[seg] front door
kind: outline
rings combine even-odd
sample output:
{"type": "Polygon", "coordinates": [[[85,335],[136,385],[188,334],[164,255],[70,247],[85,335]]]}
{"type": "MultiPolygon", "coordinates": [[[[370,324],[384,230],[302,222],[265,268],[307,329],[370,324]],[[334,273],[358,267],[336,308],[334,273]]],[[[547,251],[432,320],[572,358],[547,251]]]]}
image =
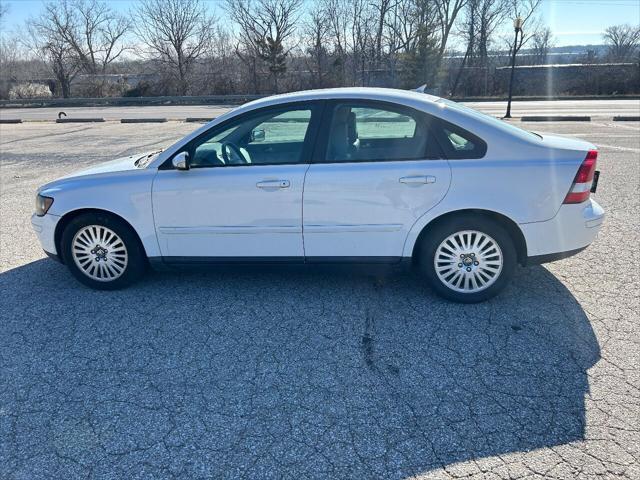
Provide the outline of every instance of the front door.
{"type": "Polygon", "coordinates": [[[334,102],[326,107],[331,127],[327,130],[324,152],[319,151],[317,163],[311,165],[306,175],[304,198],[304,242],[307,261],[335,261],[392,262],[400,260],[408,233],[418,218],[440,202],[448,190],[451,174],[448,162],[442,158],[438,144],[431,136],[428,115],[410,108],[376,102],[334,102]]]}
{"type": "Polygon", "coordinates": [[[317,106],[292,105],[263,109],[238,116],[216,126],[193,141],[182,150],[189,154],[190,170],[160,169],[154,181],[152,194],[154,218],[162,255],[168,262],[226,261],[271,259],[280,260],[303,260],[302,219],[302,201],[304,178],[309,158],[317,106]]]}

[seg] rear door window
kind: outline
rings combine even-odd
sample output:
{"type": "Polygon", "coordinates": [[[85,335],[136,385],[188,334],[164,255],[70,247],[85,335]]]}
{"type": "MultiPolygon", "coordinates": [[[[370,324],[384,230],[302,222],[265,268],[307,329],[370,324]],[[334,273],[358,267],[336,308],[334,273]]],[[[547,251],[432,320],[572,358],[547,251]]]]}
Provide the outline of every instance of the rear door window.
{"type": "Polygon", "coordinates": [[[437,157],[437,153],[429,151],[430,142],[427,115],[407,107],[399,106],[389,106],[373,103],[369,105],[363,102],[345,103],[334,104],[329,128],[325,161],[330,163],[339,162],[346,162],[414,160],[437,157]]]}

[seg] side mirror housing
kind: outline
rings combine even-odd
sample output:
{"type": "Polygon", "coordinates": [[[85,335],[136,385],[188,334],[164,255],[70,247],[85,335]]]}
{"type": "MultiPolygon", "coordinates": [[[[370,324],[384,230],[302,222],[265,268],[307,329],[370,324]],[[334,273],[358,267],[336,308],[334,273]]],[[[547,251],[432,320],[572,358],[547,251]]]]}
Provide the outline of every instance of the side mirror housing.
{"type": "Polygon", "coordinates": [[[172,162],[173,167],[178,170],[189,170],[189,156],[188,152],[180,152],[173,157],[172,162]]]}
{"type": "Polygon", "coordinates": [[[264,129],[255,129],[251,131],[250,141],[253,142],[260,142],[264,141],[266,137],[266,133],[264,129]]]}

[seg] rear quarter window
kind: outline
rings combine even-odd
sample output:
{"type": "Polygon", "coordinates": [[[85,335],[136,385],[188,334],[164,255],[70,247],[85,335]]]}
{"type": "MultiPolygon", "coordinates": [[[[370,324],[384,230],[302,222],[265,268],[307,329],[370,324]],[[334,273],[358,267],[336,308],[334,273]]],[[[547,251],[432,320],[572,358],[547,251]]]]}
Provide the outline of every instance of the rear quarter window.
{"type": "Polygon", "coordinates": [[[487,144],[478,136],[462,128],[443,120],[437,119],[432,125],[433,131],[441,146],[446,158],[451,159],[477,159],[485,156],[487,149],[487,144]]]}

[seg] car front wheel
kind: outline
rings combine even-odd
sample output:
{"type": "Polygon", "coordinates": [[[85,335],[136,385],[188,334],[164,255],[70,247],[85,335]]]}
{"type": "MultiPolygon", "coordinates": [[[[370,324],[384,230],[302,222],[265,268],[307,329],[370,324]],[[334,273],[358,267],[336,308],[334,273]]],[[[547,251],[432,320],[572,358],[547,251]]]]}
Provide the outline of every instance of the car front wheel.
{"type": "Polygon", "coordinates": [[[74,218],[64,230],[61,243],[65,262],[73,275],[82,283],[94,289],[107,290],[112,290],[126,287],[141,277],[144,272],[146,263],[143,249],[135,233],[125,222],[108,214],[94,213],[87,213],[74,218]]]}
{"type": "Polygon", "coordinates": [[[483,301],[495,296],[507,285],[513,274],[517,261],[516,251],[510,235],[500,224],[489,218],[478,218],[471,216],[461,216],[448,219],[428,231],[423,241],[420,259],[421,268],[434,289],[440,295],[455,302],[472,303],[483,301]]]}

